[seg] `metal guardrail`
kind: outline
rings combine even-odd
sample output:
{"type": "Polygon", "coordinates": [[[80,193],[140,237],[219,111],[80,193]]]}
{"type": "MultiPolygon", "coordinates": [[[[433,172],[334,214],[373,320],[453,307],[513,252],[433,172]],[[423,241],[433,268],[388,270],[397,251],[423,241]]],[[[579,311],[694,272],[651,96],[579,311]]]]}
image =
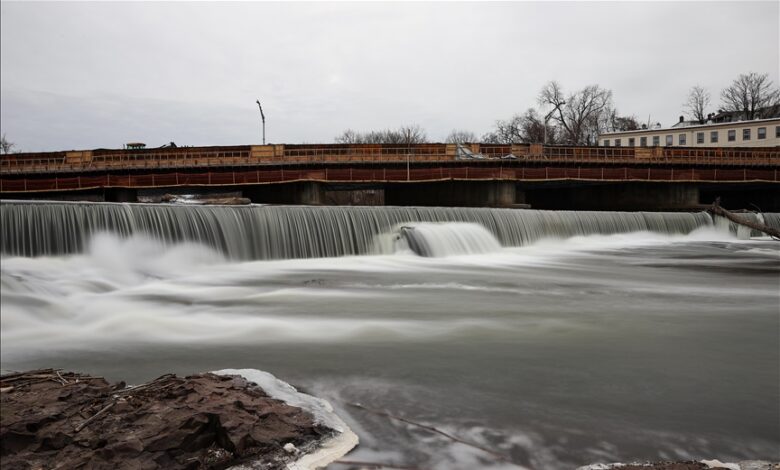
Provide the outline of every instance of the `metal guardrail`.
{"type": "Polygon", "coordinates": [[[420,163],[507,159],[524,162],[555,163],[647,164],[654,165],[681,163],[705,166],[780,166],[780,148],[725,148],[545,147],[538,145],[488,145],[476,144],[460,147],[467,150],[468,157],[464,159],[457,146],[444,144],[422,144],[418,146],[378,146],[360,145],[348,146],[338,145],[314,147],[304,146],[265,146],[226,149],[194,148],[181,148],[174,151],[110,151],[58,152],[49,157],[44,154],[13,154],[0,157],[0,174],[29,174],[82,173],[117,170],[199,168],[294,165],[299,164],[364,163],[420,163]]]}
{"type": "Polygon", "coordinates": [[[0,178],[0,192],[35,192],[80,190],[115,187],[128,188],[143,188],[189,186],[221,186],[284,183],[304,181],[334,183],[381,183],[428,182],[455,180],[551,181],[556,180],[603,181],[702,182],[771,182],[780,183],[780,170],[776,168],[704,168],[578,167],[508,167],[500,165],[488,166],[482,165],[444,166],[419,168],[337,167],[306,168],[300,166],[259,169],[225,169],[196,172],[164,172],[133,174],[102,174],[90,176],[57,176],[50,178],[0,178]]]}

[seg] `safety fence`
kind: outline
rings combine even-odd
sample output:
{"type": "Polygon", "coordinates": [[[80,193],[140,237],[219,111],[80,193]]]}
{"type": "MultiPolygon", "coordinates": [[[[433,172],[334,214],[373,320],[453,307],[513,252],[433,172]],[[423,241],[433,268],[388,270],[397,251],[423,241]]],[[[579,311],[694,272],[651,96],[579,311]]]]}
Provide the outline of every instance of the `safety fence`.
{"type": "Polygon", "coordinates": [[[218,186],[284,183],[305,181],[331,183],[384,183],[429,182],[452,180],[489,180],[540,181],[568,180],[575,181],[631,181],[664,182],[779,182],[778,169],[746,168],[736,169],[604,167],[598,168],[474,166],[455,166],[416,168],[370,168],[360,166],[349,168],[292,168],[228,169],[199,172],[161,172],[130,174],[115,174],[41,177],[0,177],[0,193],[80,190],[115,187],[126,188],[143,188],[189,186],[218,186]]]}
{"type": "Polygon", "coordinates": [[[281,145],[214,147],[187,147],[141,150],[99,150],[0,155],[0,174],[30,174],[82,173],[123,170],[274,166],[285,165],[319,165],[353,163],[404,163],[411,164],[447,162],[504,161],[517,161],[537,163],[600,164],[612,165],[633,164],[663,165],[680,163],[701,166],[780,166],[780,147],[765,148],[597,147],[542,146],[538,144],[500,145],[478,144],[421,144],[404,146],[379,144],[373,145],[356,144],[352,145],[281,145]]]}

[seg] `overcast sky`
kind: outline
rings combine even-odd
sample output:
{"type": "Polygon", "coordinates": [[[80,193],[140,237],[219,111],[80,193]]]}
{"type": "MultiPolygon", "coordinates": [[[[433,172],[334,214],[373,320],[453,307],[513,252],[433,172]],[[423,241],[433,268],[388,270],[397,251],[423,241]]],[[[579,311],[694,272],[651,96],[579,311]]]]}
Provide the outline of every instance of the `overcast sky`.
{"type": "Polygon", "coordinates": [[[676,122],[690,86],[700,84],[711,91],[716,110],[720,90],[742,72],[767,73],[778,84],[780,2],[739,2],[569,3],[153,3],[1,3],[0,128],[23,151],[117,147],[136,140],[155,147],[174,140],[178,145],[215,145],[260,143],[258,97],[264,105],[269,143],[328,143],[345,129],[366,130],[419,123],[432,141],[442,141],[453,127],[483,135],[497,121],[534,105],[539,90],[548,80],[558,80],[568,92],[593,83],[612,90],[619,113],[668,125],[676,122]]]}

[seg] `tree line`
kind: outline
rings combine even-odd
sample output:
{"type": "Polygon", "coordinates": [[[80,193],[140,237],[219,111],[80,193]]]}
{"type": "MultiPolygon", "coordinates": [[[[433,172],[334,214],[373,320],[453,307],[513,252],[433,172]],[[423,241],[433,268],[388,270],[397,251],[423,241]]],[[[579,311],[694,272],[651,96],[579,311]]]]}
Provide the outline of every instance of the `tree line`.
{"type": "Polygon", "coordinates": [[[684,111],[691,121],[697,121],[702,125],[709,119],[723,113],[735,113],[737,119],[746,120],[780,117],[780,90],[769,78],[769,74],[746,73],[741,75],[720,92],[721,104],[717,112],[709,113],[711,102],[711,95],[709,91],[698,85],[692,87],[683,106],[684,111]]]}
{"type": "Polygon", "coordinates": [[[6,136],[7,135],[3,134],[0,137],[0,154],[8,154],[12,152],[15,146],[15,144],[7,140],[6,136]]]}
{"type": "MultiPolygon", "coordinates": [[[[612,91],[595,84],[567,93],[559,82],[551,81],[542,88],[537,97],[536,107],[530,107],[524,112],[503,120],[497,120],[491,130],[480,137],[468,130],[455,129],[445,138],[445,143],[463,143],[478,142],[498,144],[541,143],[564,145],[596,145],[599,133],[636,130],[646,127],[651,123],[641,124],[634,115],[621,115],[614,105],[612,91]]],[[[705,122],[719,113],[736,113],[738,119],[752,119],[776,117],[780,116],[780,90],[769,79],[769,74],[750,73],[739,75],[732,84],[721,91],[721,105],[717,113],[708,113],[711,101],[710,92],[698,85],[691,88],[687,101],[683,105],[684,113],[693,121],[705,122]]],[[[380,143],[404,145],[429,142],[427,132],[417,124],[386,130],[359,132],[349,129],[334,139],[338,143],[380,143]]]]}

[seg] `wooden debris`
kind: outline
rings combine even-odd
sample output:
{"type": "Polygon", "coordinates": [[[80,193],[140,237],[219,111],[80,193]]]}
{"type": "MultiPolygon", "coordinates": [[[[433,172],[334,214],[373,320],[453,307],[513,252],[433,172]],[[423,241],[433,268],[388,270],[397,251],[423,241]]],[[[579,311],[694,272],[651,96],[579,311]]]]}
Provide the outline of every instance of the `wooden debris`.
{"type": "Polygon", "coordinates": [[[733,222],[764,233],[775,239],[780,240],[780,230],[775,229],[766,225],[751,221],[738,216],[725,209],[720,206],[720,197],[716,198],[716,199],[708,210],[710,213],[724,217],[733,222]]]}
{"type": "Polygon", "coordinates": [[[105,413],[116,404],[117,400],[113,399],[109,404],[104,407],[95,414],[79,425],[75,427],[74,432],[77,433],[81,431],[85,427],[94,421],[105,413]]]}
{"type": "Polygon", "coordinates": [[[61,376],[59,369],[58,371],[57,369],[56,374],[57,376],[60,381],[63,385],[67,385],[69,382],[61,376]]]}

